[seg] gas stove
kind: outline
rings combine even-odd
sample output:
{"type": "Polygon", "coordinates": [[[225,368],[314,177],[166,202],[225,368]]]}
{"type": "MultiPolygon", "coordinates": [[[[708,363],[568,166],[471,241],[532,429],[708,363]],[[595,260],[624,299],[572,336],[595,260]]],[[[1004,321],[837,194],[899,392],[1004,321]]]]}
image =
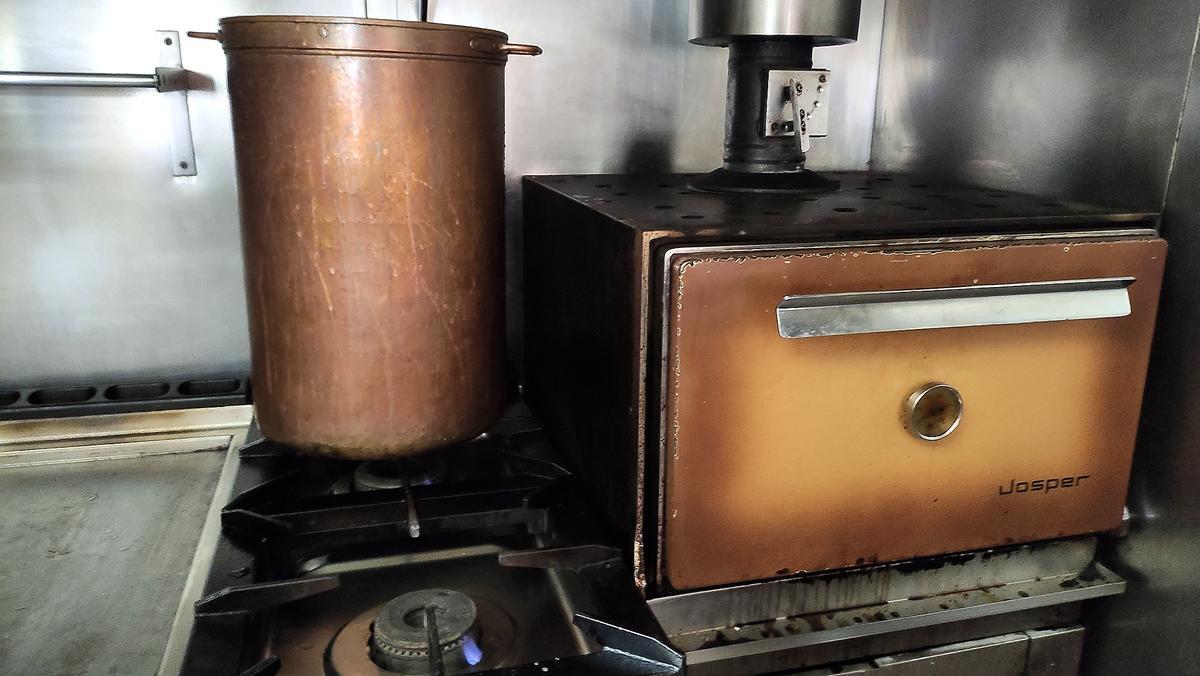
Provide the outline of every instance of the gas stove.
{"type": "Polygon", "coordinates": [[[624,559],[579,500],[575,477],[555,461],[537,423],[517,409],[477,440],[428,455],[392,461],[351,462],[302,456],[266,439],[241,448],[232,498],[221,512],[222,533],[195,616],[183,666],[183,674],[360,674],[563,673],[669,674],[679,672],[683,658],[670,647],[632,584],[624,559]]]}
{"type": "Polygon", "coordinates": [[[243,447],[235,461],[232,497],[220,512],[221,532],[193,618],[182,667],[183,674],[372,674],[614,674],[757,673],[829,665],[848,669],[944,659],[948,651],[1015,650],[1063,652],[1061,674],[1078,658],[1080,601],[1121,592],[1125,583],[1095,562],[1094,537],[1008,547],[816,575],[799,574],[770,582],[722,587],[649,598],[638,585],[618,533],[610,532],[600,510],[587,502],[583,478],[563,466],[538,422],[519,405],[487,433],[474,441],[431,454],[391,461],[352,462],[296,455],[287,447],[260,438],[243,447]]]}

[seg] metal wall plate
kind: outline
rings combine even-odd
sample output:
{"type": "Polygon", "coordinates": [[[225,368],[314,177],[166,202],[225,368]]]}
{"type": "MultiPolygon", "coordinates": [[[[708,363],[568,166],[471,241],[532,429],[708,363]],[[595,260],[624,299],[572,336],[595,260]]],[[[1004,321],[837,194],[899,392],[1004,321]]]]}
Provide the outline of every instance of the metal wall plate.
{"type": "Polygon", "coordinates": [[[163,94],[169,121],[172,170],[175,176],[196,176],[195,159],[187,97],[189,82],[188,72],[183,69],[178,32],[169,30],[156,31],[159,44],[159,64],[152,74],[132,73],[0,71],[0,86],[29,87],[57,87],[115,89],[128,88],[153,88],[163,94]]]}
{"type": "Polygon", "coordinates": [[[829,89],[832,75],[829,70],[816,69],[812,70],[768,70],[767,78],[765,110],[762,133],[767,137],[794,136],[793,113],[794,102],[799,101],[807,119],[807,134],[811,137],[823,137],[828,134],[829,120],[829,89]]]}
{"type": "Polygon", "coordinates": [[[180,46],[179,32],[171,30],[161,30],[157,32],[160,43],[159,67],[155,70],[159,81],[159,90],[163,95],[169,118],[171,167],[174,176],[193,176],[197,174],[195,153],[192,135],[187,90],[187,72],[183,68],[180,46]]]}

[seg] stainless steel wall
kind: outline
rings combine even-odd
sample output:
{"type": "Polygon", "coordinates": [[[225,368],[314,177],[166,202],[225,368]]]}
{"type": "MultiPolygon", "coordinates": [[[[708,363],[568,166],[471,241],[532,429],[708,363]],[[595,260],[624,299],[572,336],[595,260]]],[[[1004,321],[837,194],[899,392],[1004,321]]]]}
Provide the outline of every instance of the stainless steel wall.
{"type": "Polygon", "coordinates": [[[1097,607],[1085,654],[1087,674],[1193,673],[1200,669],[1200,645],[1193,622],[1200,599],[1200,441],[1200,189],[1200,68],[1194,65],[1163,216],[1163,233],[1171,245],[1143,416],[1144,424],[1136,456],[1130,500],[1135,517],[1129,538],[1115,544],[1110,554],[1130,583],[1130,592],[1097,607]]]}
{"type": "Polygon", "coordinates": [[[1195,34],[1197,5],[1194,1],[1095,0],[904,0],[887,5],[873,159],[876,167],[932,173],[1005,188],[1130,208],[1160,209],[1163,199],[1195,34]]]}
{"type": "Polygon", "coordinates": [[[1200,82],[1194,56],[1200,3],[1182,0],[1144,1],[1024,0],[1017,2],[905,0],[887,5],[873,155],[876,167],[932,173],[1002,187],[1124,207],[1163,211],[1163,231],[1171,246],[1129,500],[1133,515],[1130,536],[1109,545],[1106,560],[1130,582],[1125,595],[1088,608],[1084,674],[1191,673],[1200,659],[1200,648],[1190,621],[1200,599],[1200,578],[1195,573],[1200,551],[1200,359],[1200,127],[1200,97],[1193,82],[1200,82]]]}
{"type": "MultiPolygon", "coordinates": [[[[175,179],[169,169],[165,111],[154,91],[0,89],[0,287],[0,387],[18,387],[246,371],[248,360],[232,151],[223,55],[217,43],[183,38],[183,65],[196,73],[202,90],[190,93],[198,176],[175,179]]],[[[725,50],[687,44],[687,0],[488,0],[432,0],[430,20],[499,28],[518,40],[542,45],[547,53],[535,59],[512,58],[507,69],[507,165],[513,273],[519,262],[519,178],[522,174],[639,171],[703,171],[720,164],[725,80],[725,50]]],[[[213,30],[219,17],[233,14],[298,13],[413,18],[412,0],[226,0],[219,2],[100,0],[0,0],[0,70],[151,72],[157,57],[156,29],[213,30]]],[[[865,167],[869,157],[884,0],[865,0],[859,44],[817,50],[816,61],[836,70],[831,140],[817,141],[812,166],[828,168],[865,167]]]]}
{"type": "MultiPolygon", "coordinates": [[[[688,0],[615,0],[579,2],[556,0],[434,0],[429,8],[431,21],[495,27],[508,32],[514,41],[538,43],[546,52],[533,60],[511,58],[507,69],[506,130],[510,347],[519,360],[522,328],[520,177],[533,173],[703,172],[722,164],[727,49],[689,45],[687,29],[688,0]]],[[[831,102],[830,138],[815,141],[809,164],[815,168],[866,168],[869,160],[884,0],[864,0],[857,44],[815,49],[814,64],[835,71],[831,102]]],[[[398,18],[405,18],[406,2],[399,0],[398,18]]]]}
{"type": "MultiPolygon", "coordinates": [[[[215,43],[183,39],[184,66],[199,75],[189,96],[198,175],[173,178],[168,155],[168,118],[159,94],[152,90],[0,89],[0,388],[244,372],[248,357],[232,151],[223,54],[215,43]]],[[[1,0],[0,5],[0,70],[152,73],[159,55],[155,29],[212,30],[221,15],[251,11],[362,12],[362,2],[286,0],[196,3],[111,0],[32,2],[1,0]]]]}

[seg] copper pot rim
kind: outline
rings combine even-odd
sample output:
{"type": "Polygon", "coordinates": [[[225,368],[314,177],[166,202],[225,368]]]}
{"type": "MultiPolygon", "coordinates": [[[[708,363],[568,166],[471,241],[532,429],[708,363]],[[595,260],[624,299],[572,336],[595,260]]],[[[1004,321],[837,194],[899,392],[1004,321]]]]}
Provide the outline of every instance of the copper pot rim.
{"type": "Polygon", "coordinates": [[[456,31],[489,36],[507,40],[509,36],[501,31],[464,25],[429,22],[355,17],[308,15],[238,15],[220,18],[219,25],[223,27],[228,24],[288,23],[343,24],[440,31],[456,31]]]}
{"type": "Polygon", "coordinates": [[[510,54],[538,55],[542,49],[532,45],[510,44],[505,32],[476,27],[426,22],[350,17],[295,15],[246,15],[220,18],[218,33],[189,32],[190,36],[219,40],[226,52],[247,50],[284,51],[304,53],[468,60],[503,64],[510,54]]]}

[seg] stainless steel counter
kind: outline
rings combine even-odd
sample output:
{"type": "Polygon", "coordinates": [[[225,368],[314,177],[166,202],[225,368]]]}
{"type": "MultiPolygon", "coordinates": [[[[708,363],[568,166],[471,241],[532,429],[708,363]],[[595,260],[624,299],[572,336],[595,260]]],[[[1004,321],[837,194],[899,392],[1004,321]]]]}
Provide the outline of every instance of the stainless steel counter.
{"type": "Polygon", "coordinates": [[[204,581],[198,570],[206,571],[220,521],[213,506],[224,503],[238,447],[244,442],[251,417],[249,405],[0,422],[0,607],[4,612],[0,634],[0,674],[151,674],[178,661],[164,658],[170,636],[186,636],[191,617],[191,605],[204,581]]]}
{"type": "Polygon", "coordinates": [[[0,605],[6,612],[4,631],[0,633],[0,674],[152,674],[158,668],[226,454],[218,451],[130,459],[10,468],[0,471],[0,492],[6,499],[0,514],[0,605]]]}

